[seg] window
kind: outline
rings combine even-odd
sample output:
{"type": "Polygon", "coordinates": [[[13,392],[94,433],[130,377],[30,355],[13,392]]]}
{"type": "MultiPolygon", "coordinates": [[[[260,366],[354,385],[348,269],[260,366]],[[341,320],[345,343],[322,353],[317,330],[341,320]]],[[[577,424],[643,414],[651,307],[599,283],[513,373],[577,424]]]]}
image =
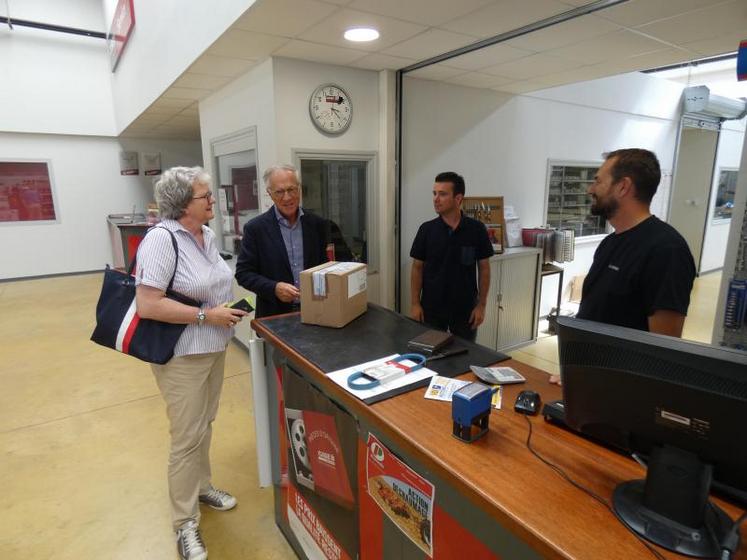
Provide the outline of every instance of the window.
{"type": "Polygon", "coordinates": [[[718,182],[713,218],[716,219],[731,219],[737,182],[738,170],[734,169],[721,169],[718,182]]]}
{"type": "Polygon", "coordinates": [[[360,156],[313,155],[303,154],[298,156],[303,193],[302,204],[304,208],[328,219],[332,222],[331,236],[335,243],[336,260],[350,260],[367,263],[369,267],[369,273],[374,271],[376,248],[371,245],[376,239],[371,226],[371,216],[375,215],[372,208],[373,193],[371,191],[372,181],[373,156],[360,156]]]}
{"type": "Polygon", "coordinates": [[[576,237],[586,237],[606,233],[606,221],[604,217],[590,215],[591,198],[587,193],[589,186],[593,183],[596,172],[601,164],[568,164],[551,162],[550,167],[547,202],[547,224],[553,228],[574,230],[576,237]]]}

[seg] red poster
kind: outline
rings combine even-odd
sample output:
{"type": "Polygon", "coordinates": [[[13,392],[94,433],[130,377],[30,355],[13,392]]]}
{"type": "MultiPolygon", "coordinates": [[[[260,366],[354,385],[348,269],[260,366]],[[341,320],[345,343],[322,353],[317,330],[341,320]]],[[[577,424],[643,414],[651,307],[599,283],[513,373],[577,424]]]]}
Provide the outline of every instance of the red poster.
{"type": "Polygon", "coordinates": [[[346,508],[352,509],[355,503],[348,477],[333,416],[315,411],[286,409],[287,426],[292,449],[292,457],[298,483],[313,491],[317,494],[346,508]]]}
{"type": "Polygon", "coordinates": [[[434,485],[416,473],[396,457],[375,437],[369,433],[367,444],[366,477],[368,493],[381,509],[407,537],[429,556],[433,557],[432,533],[434,498],[434,485]]]}
{"type": "Polygon", "coordinates": [[[56,216],[48,164],[47,162],[0,162],[0,222],[39,221],[55,220],[56,216]]]}
{"type": "Polygon", "coordinates": [[[350,557],[318,516],[314,509],[292,484],[288,484],[288,505],[287,512],[289,525],[307,557],[312,560],[350,560],[350,557]]]}
{"type": "Polygon", "coordinates": [[[119,0],[117,4],[113,18],[107,37],[107,47],[110,57],[111,70],[114,72],[117,66],[123,51],[129,39],[135,23],[134,4],[134,0],[119,0]]]}

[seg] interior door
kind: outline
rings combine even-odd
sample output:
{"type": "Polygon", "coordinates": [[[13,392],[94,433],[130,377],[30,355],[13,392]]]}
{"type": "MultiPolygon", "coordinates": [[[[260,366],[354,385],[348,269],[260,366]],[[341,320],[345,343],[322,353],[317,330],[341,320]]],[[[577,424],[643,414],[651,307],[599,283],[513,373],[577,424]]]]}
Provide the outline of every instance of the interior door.
{"type": "Polygon", "coordinates": [[[217,157],[217,177],[220,187],[217,193],[217,210],[216,214],[220,216],[223,245],[224,250],[230,251],[236,254],[239,252],[240,242],[244,224],[259,214],[259,205],[256,157],[254,149],[238,152],[221,155],[217,157]]]}
{"type": "Polygon", "coordinates": [[[673,186],[672,198],[669,217],[669,222],[686,240],[695,260],[698,272],[699,272],[708,211],[708,206],[719,134],[717,130],[694,128],[683,126],[681,135],[673,186]]]}

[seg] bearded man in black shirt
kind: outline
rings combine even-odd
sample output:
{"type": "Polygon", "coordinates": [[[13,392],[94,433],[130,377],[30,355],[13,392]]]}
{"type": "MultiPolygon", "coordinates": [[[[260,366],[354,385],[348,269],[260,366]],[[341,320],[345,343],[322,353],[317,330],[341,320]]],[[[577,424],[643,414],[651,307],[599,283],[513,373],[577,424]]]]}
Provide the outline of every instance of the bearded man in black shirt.
{"type": "Polygon", "coordinates": [[[608,153],[588,191],[592,198],[591,214],[605,217],[616,230],[602,241],[595,253],[592,265],[584,282],[580,307],[577,317],[677,337],[681,336],[696,271],[693,257],[684,238],[671,226],[650,213],[650,203],[659,185],[661,174],[658,160],[652,152],[642,149],[622,149],[608,153]]]}

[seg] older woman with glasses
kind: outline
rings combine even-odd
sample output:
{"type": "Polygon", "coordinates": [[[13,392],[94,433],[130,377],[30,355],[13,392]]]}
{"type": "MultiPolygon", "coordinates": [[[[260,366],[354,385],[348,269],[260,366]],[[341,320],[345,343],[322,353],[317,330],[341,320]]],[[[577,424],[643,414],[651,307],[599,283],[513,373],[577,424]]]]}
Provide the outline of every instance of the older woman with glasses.
{"type": "Polygon", "coordinates": [[[171,437],[168,477],[173,522],[179,555],[184,560],[205,560],[207,551],[199,531],[199,502],[219,510],[233,509],[237,502],[233,496],[212,486],[209,456],[212,423],[215,418],[223,382],[226,345],[233,336],[233,328],[247,313],[224,306],[232,300],[232,272],[220,255],[214,232],[205,225],[213,216],[214,199],[210,187],[211,178],[201,167],[174,167],[164,172],[154,190],[163,221],[147,235],[138,249],[137,286],[137,313],[143,318],[187,325],[175,348],[174,357],[164,365],[151,365],[158,387],[167,406],[171,437]],[[164,296],[174,270],[173,290],[203,303],[199,308],[185,305],[164,296]],[[178,250],[178,260],[173,247],[171,233],[176,239],[178,250]]]}

